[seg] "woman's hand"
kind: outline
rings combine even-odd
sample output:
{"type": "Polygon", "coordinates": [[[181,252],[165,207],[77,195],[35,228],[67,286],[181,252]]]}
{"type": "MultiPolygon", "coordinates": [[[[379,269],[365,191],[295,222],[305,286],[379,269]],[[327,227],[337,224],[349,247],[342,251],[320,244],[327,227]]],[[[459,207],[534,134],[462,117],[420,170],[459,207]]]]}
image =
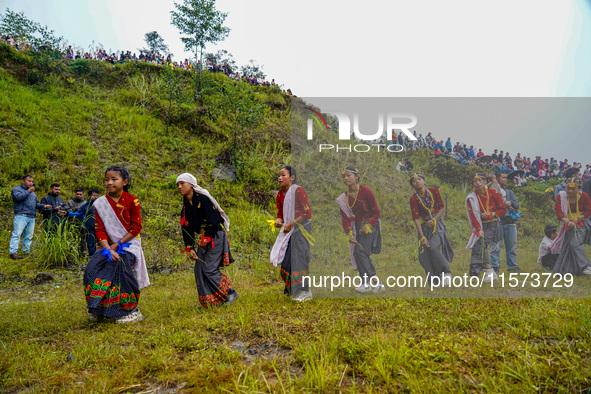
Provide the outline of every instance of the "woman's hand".
{"type": "Polygon", "coordinates": [[[483,230],[479,230],[478,237],[480,238],[484,238],[484,232],[483,230]]]}
{"type": "Polygon", "coordinates": [[[198,259],[197,254],[194,249],[191,249],[190,254],[190,258],[194,260],[197,260],[198,259]]]}
{"type": "Polygon", "coordinates": [[[120,261],[121,259],[117,252],[115,250],[111,249],[108,251],[110,252],[112,257],[114,261],[120,261]]]}
{"type": "Polygon", "coordinates": [[[279,228],[283,226],[283,220],[279,218],[275,221],[275,227],[278,227],[279,228]]]}
{"type": "Polygon", "coordinates": [[[434,222],[433,219],[431,219],[425,223],[427,227],[431,228],[432,227],[434,226],[434,222]]]}
{"type": "Polygon", "coordinates": [[[362,227],[362,228],[359,232],[363,234],[371,233],[372,231],[372,227],[368,222],[366,225],[362,227]]]}
{"type": "Polygon", "coordinates": [[[292,223],[288,223],[288,224],[284,226],[284,228],[283,232],[286,233],[290,232],[292,228],[292,223]]]}
{"type": "Polygon", "coordinates": [[[113,243],[115,244],[111,244],[110,247],[111,250],[116,251],[118,250],[119,244],[117,243],[113,243]]]}
{"type": "Polygon", "coordinates": [[[350,234],[349,237],[349,242],[355,244],[357,244],[358,243],[355,236],[352,234],[350,234]]]}
{"type": "Polygon", "coordinates": [[[421,241],[422,246],[429,249],[430,245],[428,241],[424,236],[421,241]]]}

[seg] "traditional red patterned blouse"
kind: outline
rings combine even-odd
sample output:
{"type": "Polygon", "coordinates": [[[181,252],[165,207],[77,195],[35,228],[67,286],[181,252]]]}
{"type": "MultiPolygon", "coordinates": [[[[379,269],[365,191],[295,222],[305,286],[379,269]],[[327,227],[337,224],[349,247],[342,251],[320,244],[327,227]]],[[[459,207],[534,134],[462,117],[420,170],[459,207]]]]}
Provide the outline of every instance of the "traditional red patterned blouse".
{"type": "MultiPolygon", "coordinates": [[[[121,196],[117,202],[107,195],[106,196],[107,200],[115,212],[118,218],[128,232],[132,234],[135,238],[139,235],[142,229],[140,206],[138,199],[129,193],[123,191],[121,196]]],[[[98,242],[107,239],[110,244],[120,240],[110,240],[105,229],[104,224],[99,214],[98,210],[96,210],[96,220],[95,229],[98,242]]]]}

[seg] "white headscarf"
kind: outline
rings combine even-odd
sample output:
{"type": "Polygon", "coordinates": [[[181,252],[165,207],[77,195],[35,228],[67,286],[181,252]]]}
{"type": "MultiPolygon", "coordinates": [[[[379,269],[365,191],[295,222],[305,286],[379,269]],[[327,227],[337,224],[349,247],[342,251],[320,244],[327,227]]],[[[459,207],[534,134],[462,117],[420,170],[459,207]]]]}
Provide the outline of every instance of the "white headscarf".
{"type": "Polygon", "coordinates": [[[223,220],[223,224],[226,231],[230,231],[229,230],[230,221],[227,215],[216,200],[211,195],[207,190],[199,186],[196,179],[192,174],[188,173],[183,173],[177,177],[176,182],[177,183],[180,181],[186,182],[192,185],[195,192],[204,195],[209,198],[209,199],[220,214],[223,220]]]}

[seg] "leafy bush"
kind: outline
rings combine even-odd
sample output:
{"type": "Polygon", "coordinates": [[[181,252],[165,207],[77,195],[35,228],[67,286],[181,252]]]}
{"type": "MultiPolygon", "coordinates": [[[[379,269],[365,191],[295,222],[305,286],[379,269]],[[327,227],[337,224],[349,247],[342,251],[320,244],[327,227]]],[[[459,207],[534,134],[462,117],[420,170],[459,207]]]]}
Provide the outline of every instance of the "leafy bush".
{"type": "Polygon", "coordinates": [[[483,169],[476,165],[468,166],[464,166],[459,164],[450,158],[440,157],[431,161],[427,168],[429,172],[436,176],[442,181],[454,185],[468,184],[471,185],[472,180],[476,172],[481,172],[483,169]]]}
{"type": "Polygon", "coordinates": [[[44,230],[41,235],[39,240],[40,244],[35,253],[40,267],[44,269],[51,268],[63,268],[75,263],[82,257],[79,251],[80,239],[80,227],[68,220],[61,220],[55,232],[49,232],[44,230]]]}

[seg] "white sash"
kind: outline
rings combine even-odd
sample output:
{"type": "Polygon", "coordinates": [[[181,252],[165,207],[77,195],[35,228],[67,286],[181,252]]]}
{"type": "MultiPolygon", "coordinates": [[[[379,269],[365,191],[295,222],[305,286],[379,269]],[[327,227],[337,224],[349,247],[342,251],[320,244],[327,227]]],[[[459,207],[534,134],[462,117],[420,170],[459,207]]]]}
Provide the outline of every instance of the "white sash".
{"type": "MultiPolygon", "coordinates": [[[[345,192],[337,198],[337,202],[340,208],[345,214],[349,218],[354,217],[354,214],[352,210],[348,205],[348,200],[347,193],[345,192]]],[[[350,252],[351,262],[354,270],[358,269],[354,255],[354,252],[356,244],[350,242],[350,252]]],[[[356,233],[355,219],[351,220],[350,219],[350,223],[353,235],[357,234],[356,233]]],[[[358,194],[360,191],[358,189],[358,194]]]]}
{"type": "Polygon", "coordinates": [[[286,252],[289,240],[293,231],[293,226],[291,232],[284,232],[283,229],[286,224],[293,222],[295,213],[295,192],[299,186],[295,184],[292,184],[285,197],[282,210],[284,223],[280,230],[280,232],[271,251],[270,258],[270,262],[276,267],[282,264],[286,252]]]}
{"type": "MultiPolygon", "coordinates": [[[[560,253],[565,236],[565,234],[568,229],[563,221],[560,221],[560,225],[559,234],[550,246],[549,249],[551,253],[556,254],[560,253]]],[[[560,196],[561,204],[561,208],[564,216],[568,218],[568,196],[565,190],[559,192],[558,196],[560,196]]]]}
{"type": "Polygon", "coordinates": [[[476,195],[476,192],[472,192],[467,196],[466,201],[466,209],[471,226],[473,231],[466,247],[471,250],[479,238],[477,234],[474,233],[475,228],[472,226],[472,222],[470,219],[470,214],[468,204],[470,202],[476,219],[480,225],[481,229],[483,228],[479,210],[480,208],[478,199],[476,195]]]}
{"type": "MultiPolygon", "coordinates": [[[[112,241],[119,241],[128,234],[128,232],[118,218],[116,213],[113,209],[108,201],[106,196],[101,196],[95,201],[93,205],[103,222],[107,233],[109,237],[112,241]]],[[[132,253],[133,253],[136,258],[134,269],[140,290],[147,287],[150,283],[146,266],[144,254],[141,245],[141,239],[139,235],[131,240],[131,246],[123,249],[132,253]]]]}

